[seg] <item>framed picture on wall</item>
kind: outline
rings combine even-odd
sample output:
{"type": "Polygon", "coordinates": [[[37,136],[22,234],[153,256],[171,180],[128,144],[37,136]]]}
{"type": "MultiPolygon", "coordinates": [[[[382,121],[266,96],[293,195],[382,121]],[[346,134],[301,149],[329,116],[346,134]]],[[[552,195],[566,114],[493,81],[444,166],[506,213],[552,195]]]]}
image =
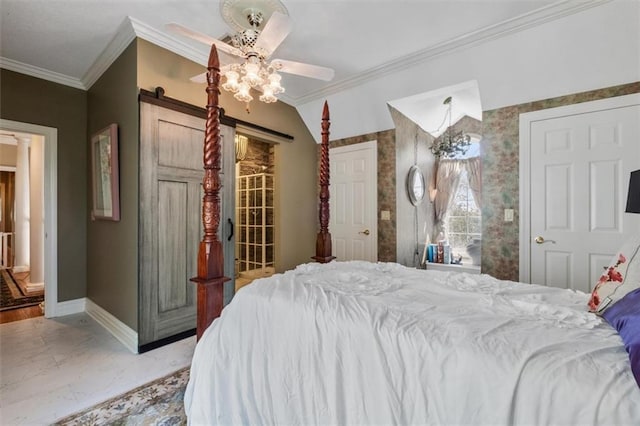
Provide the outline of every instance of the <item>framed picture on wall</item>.
{"type": "Polygon", "coordinates": [[[96,133],[91,137],[92,179],[92,196],[93,200],[92,215],[92,220],[99,219],[116,221],[120,221],[119,184],[118,143],[118,126],[114,123],[96,133]]]}

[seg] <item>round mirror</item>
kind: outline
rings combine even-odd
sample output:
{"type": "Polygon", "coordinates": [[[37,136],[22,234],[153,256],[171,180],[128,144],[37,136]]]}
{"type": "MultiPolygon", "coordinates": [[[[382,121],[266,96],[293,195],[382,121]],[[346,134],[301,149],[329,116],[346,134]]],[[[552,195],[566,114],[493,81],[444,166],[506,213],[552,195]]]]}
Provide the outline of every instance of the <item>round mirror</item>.
{"type": "Polygon", "coordinates": [[[410,169],[408,173],[406,182],[407,186],[408,195],[411,202],[414,206],[420,204],[425,194],[425,182],[423,174],[421,170],[418,166],[414,165],[410,169]]]}

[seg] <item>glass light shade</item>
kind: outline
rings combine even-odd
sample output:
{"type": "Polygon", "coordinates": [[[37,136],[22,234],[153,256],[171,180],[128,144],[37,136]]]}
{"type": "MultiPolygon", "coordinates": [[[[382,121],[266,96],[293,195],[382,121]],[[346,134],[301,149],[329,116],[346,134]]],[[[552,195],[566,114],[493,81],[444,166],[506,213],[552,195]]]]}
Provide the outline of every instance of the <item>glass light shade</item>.
{"type": "Polygon", "coordinates": [[[237,92],[239,88],[239,74],[235,71],[230,70],[225,73],[226,81],[222,86],[223,88],[224,89],[233,93],[237,92]]]}
{"type": "Polygon", "coordinates": [[[254,98],[249,94],[250,88],[245,82],[239,84],[239,87],[237,93],[235,93],[234,97],[239,101],[248,103],[249,102],[254,98]]]}
{"type": "Polygon", "coordinates": [[[262,102],[268,103],[272,103],[277,101],[277,99],[274,95],[273,91],[270,85],[266,85],[262,87],[263,93],[259,98],[262,102]]]}
{"type": "Polygon", "coordinates": [[[249,86],[254,87],[261,83],[261,79],[259,74],[260,72],[260,64],[247,62],[244,66],[245,75],[242,77],[242,81],[248,84],[249,86]]]}
{"type": "Polygon", "coordinates": [[[270,74],[268,78],[269,80],[269,85],[271,88],[274,94],[284,93],[284,89],[281,85],[281,75],[278,74],[274,72],[274,73],[270,74]]]}

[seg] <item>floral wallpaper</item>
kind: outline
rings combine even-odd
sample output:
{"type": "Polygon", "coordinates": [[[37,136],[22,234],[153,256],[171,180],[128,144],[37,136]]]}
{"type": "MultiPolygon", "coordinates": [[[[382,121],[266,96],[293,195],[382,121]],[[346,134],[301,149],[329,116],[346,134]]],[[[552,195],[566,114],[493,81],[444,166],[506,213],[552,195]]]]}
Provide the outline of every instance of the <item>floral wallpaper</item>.
{"type": "Polygon", "coordinates": [[[640,92],[640,82],[622,85],[526,103],[483,112],[483,137],[481,141],[483,196],[482,220],[483,226],[482,271],[497,278],[517,281],[519,277],[519,175],[519,115],[523,113],[640,92]],[[502,211],[506,208],[513,208],[515,213],[514,222],[503,222],[502,211]]]}
{"type": "MultiPolygon", "coordinates": [[[[640,93],[640,82],[636,82],[617,86],[484,111],[480,132],[482,136],[481,145],[483,189],[482,193],[483,201],[482,215],[483,235],[481,268],[483,272],[500,279],[515,280],[519,279],[519,137],[519,114],[544,109],[635,93],[640,93]],[[514,208],[515,214],[513,222],[503,222],[503,212],[504,208],[514,208]]],[[[396,182],[396,162],[397,154],[396,129],[331,141],[331,147],[344,146],[374,140],[378,140],[378,209],[391,211],[391,221],[378,221],[379,230],[378,239],[379,261],[397,261],[397,230],[396,203],[397,185],[404,185],[404,182],[396,182]]],[[[464,123],[467,128],[472,123],[464,123]]]]}

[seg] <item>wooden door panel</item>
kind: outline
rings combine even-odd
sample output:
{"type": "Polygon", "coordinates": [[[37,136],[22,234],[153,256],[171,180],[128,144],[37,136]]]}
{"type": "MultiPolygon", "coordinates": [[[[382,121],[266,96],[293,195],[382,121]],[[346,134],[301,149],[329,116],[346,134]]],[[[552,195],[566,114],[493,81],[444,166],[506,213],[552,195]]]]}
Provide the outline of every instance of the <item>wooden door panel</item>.
{"type": "Polygon", "coordinates": [[[330,211],[330,226],[334,255],[340,260],[362,260],[377,261],[377,154],[376,141],[366,143],[331,149],[331,179],[330,190],[331,196],[330,211]]]}
{"type": "Polygon", "coordinates": [[[187,216],[188,207],[187,184],[183,182],[160,181],[158,187],[158,291],[158,314],[193,304],[193,285],[189,285],[187,277],[189,275],[188,248],[187,216]]]}
{"type": "MultiPolygon", "coordinates": [[[[194,329],[196,325],[196,287],[189,279],[197,275],[197,263],[198,247],[203,235],[202,213],[203,146],[205,119],[145,103],[141,103],[140,170],[140,277],[139,346],[194,329]]],[[[220,178],[222,183],[222,214],[219,233],[225,252],[225,275],[233,279],[225,285],[225,301],[229,301],[233,295],[234,241],[226,238],[226,218],[235,204],[233,187],[234,173],[233,156],[229,157],[229,151],[234,149],[223,143],[220,178]]],[[[226,141],[233,140],[234,129],[222,124],[221,133],[226,141]]]]}
{"type": "Polygon", "coordinates": [[[623,178],[621,168],[620,160],[605,160],[603,161],[594,161],[590,163],[589,220],[589,228],[591,232],[622,232],[621,226],[622,210],[624,200],[619,200],[617,196],[621,191],[619,184],[623,178]]]}
{"type": "Polygon", "coordinates": [[[570,164],[559,164],[546,167],[544,180],[546,188],[545,193],[545,207],[544,212],[545,216],[544,227],[544,231],[554,230],[558,231],[563,230],[569,230],[573,227],[572,222],[572,206],[570,202],[570,196],[573,191],[571,187],[572,177],[572,169],[570,164]]]}
{"type": "Polygon", "coordinates": [[[640,168],[640,145],[637,141],[640,136],[640,106],[634,105],[621,108],[599,109],[530,121],[530,152],[531,209],[530,230],[530,282],[589,292],[608,263],[638,221],[624,212],[627,184],[630,171],[640,168]],[[534,242],[539,235],[546,241],[541,244],[534,242]]]}
{"type": "Polygon", "coordinates": [[[195,170],[202,170],[203,166],[202,161],[202,155],[204,136],[204,129],[191,127],[198,123],[195,121],[186,125],[179,123],[161,120],[158,121],[158,165],[172,167],[195,170]],[[197,156],[193,153],[200,153],[200,157],[196,158],[197,156]]]}

